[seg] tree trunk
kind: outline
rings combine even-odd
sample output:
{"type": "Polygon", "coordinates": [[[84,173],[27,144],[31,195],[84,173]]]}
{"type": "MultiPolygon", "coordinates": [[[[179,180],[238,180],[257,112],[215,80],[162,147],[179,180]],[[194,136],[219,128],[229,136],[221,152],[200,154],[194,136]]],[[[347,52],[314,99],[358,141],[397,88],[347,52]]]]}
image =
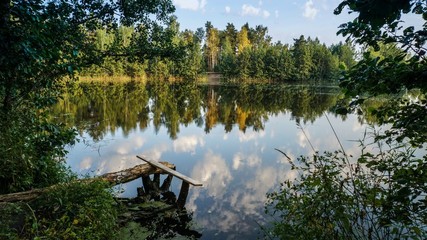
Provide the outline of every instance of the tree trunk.
{"type": "MultiPolygon", "coordinates": [[[[151,174],[166,174],[163,170],[155,168],[149,164],[141,164],[131,168],[127,169],[116,172],[108,173],[102,175],[94,178],[85,179],[77,180],[78,181],[85,182],[89,183],[95,180],[102,180],[110,183],[114,186],[120,184],[129,182],[143,176],[147,176],[151,174]]],[[[47,191],[52,190],[59,185],[59,184],[48,187],[39,189],[35,189],[23,192],[13,193],[8,194],[0,195],[0,202],[8,202],[29,201],[36,198],[47,191]]],[[[160,162],[164,165],[170,168],[175,169],[175,165],[171,164],[167,162],[160,162]]]]}

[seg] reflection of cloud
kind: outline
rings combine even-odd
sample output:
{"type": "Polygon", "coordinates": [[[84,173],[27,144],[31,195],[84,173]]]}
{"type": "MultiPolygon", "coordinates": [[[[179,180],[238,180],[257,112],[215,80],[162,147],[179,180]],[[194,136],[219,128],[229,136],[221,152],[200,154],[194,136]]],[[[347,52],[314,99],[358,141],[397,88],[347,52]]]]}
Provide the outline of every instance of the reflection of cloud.
{"type": "Polygon", "coordinates": [[[193,135],[194,136],[189,136],[181,137],[174,141],[173,142],[173,147],[175,152],[189,152],[194,153],[197,146],[199,144],[202,146],[204,146],[204,139],[202,138],[198,138],[197,136],[193,135]]]}
{"type": "Polygon", "coordinates": [[[297,159],[293,153],[289,149],[285,151],[284,150],[280,150],[284,152],[285,152],[286,156],[281,153],[278,152],[278,158],[276,162],[278,163],[285,164],[289,164],[289,161],[295,162],[297,159]],[[292,160],[287,160],[289,159],[286,157],[288,157],[292,160]]]}
{"type": "Polygon", "coordinates": [[[124,142],[123,142],[116,147],[116,153],[120,154],[121,155],[126,155],[130,153],[133,150],[141,148],[145,143],[145,139],[139,136],[136,136],[132,137],[128,140],[124,142]]]}
{"type": "Polygon", "coordinates": [[[81,171],[83,170],[87,170],[91,168],[93,163],[93,159],[90,157],[86,157],[80,162],[79,166],[81,171]]]}
{"type": "Polygon", "coordinates": [[[228,140],[229,134],[227,132],[225,135],[224,133],[223,140],[228,140]]]}
{"type": "MultiPolygon", "coordinates": [[[[224,194],[226,190],[226,187],[232,179],[231,173],[227,166],[225,160],[221,156],[213,154],[210,150],[205,154],[204,158],[195,165],[191,174],[192,178],[197,179],[203,182],[203,191],[208,193],[203,193],[203,196],[207,195],[214,198],[221,198],[224,194]]],[[[198,207],[193,203],[199,197],[202,189],[198,188],[194,189],[193,193],[188,201],[187,208],[195,211],[198,207]]]]}
{"type": "Polygon", "coordinates": [[[257,139],[258,138],[263,138],[265,135],[266,134],[265,131],[261,131],[257,132],[253,131],[254,132],[248,132],[244,133],[239,131],[239,141],[241,142],[245,142],[257,139]]]}
{"type": "Polygon", "coordinates": [[[308,140],[311,140],[311,138],[310,134],[307,129],[304,129],[304,132],[300,129],[297,133],[298,144],[301,148],[305,148],[307,146],[308,142],[308,140]],[[305,131],[305,135],[304,133],[305,131]]]}
{"type": "Polygon", "coordinates": [[[196,179],[200,179],[206,187],[210,196],[221,196],[224,192],[227,185],[232,179],[232,177],[224,159],[220,156],[215,154],[210,151],[208,151],[205,155],[203,160],[197,163],[193,169],[192,176],[196,179]]]}
{"type": "Polygon", "coordinates": [[[116,150],[117,153],[123,155],[128,154],[130,150],[130,147],[127,145],[121,145],[123,146],[118,146],[116,150]]]}
{"type": "Polygon", "coordinates": [[[254,167],[260,165],[261,163],[261,159],[258,155],[254,154],[252,154],[248,156],[244,156],[244,154],[240,152],[239,152],[235,154],[233,158],[233,169],[235,170],[239,169],[240,166],[246,165],[250,167],[254,167]]]}
{"type": "Polygon", "coordinates": [[[153,148],[149,150],[142,153],[144,156],[151,160],[161,160],[162,153],[168,150],[168,146],[165,144],[160,144],[158,145],[157,145],[153,148]]]}
{"type": "Polygon", "coordinates": [[[287,174],[287,171],[283,173],[283,169],[279,169],[271,167],[267,167],[263,168],[258,168],[255,173],[255,176],[251,177],[251,180],[246,182],[245,187],[246,191],[240,192],[240,202],[239,207],[244,209],[244,211],[256,215],[260,214],[258,210],[259,206],[265,202],[266,198],[266,192],[274,186],[279,182],[283,182],[287,174]]]}
{"type": "MultiPolygon", "coordinates": [[[[205,193],[211,191],[209,184],[204,188],[193,189],[187,208],[194,210],[194,216],[198,223],[202,224],[206,230],[222,232],[232,232],[237,234],[234,239],[239,238],[238,234],[242,234],[241,238],[246,233],[252,231],[253,226],[251,222],[255,221],[262,224],[266,221],[262,213],[262,209],[266,199],[266,192],[273,188],[278,182],[282,182],[288,173],[287,169],[270,167],[260,168],[253,167],[250,175],[247,175],[247,169],[240,169],[232,174],[236,176],[244,176],[231,179],[221,194],[215,195],[205,193]],[[203,209],[196,211],[197,207],[195,202],[211,202],[207,210],[203,209]]],[[[200,166],[195,166],[193,173],[197,172],[200,166]]],[[[242,154],[236,157],[242,158],[242,154]]]]}
{"type": "Polygon", "coordinates": [[[142,162],[142,161],[137,159],[134,155],[128,155],[124,156],[116,155],[111,155],[107,158],[104,158],[100,161],[98,163],[98,167],[96,170],[96,174],[98,175],[110,172],[114,172],[130,168],[143,163],[142,162]]]}
{"type": "Polygon", "coordinates": [[[141,138],[143,137],[137,136],[131,140],[135,143],[135,147],[138,148],[142,147],[145,143],[145,139],[141,138]]]}
{"type": "Polygon", "coordinates": [[[244,157],[243,154],[244,153],[239,153],[241,152],[237,153],[236,153],[233,158],[233,169],[236,170],[238,169],[241,164],[241,161],[242,163],[244,157]]]}

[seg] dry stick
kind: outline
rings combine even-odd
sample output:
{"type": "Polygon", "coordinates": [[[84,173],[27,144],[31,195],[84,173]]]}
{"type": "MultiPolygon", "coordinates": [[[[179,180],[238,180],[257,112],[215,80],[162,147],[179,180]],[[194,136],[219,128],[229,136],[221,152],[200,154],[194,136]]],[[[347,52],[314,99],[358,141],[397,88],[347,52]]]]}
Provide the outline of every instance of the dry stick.
{"type": "Polygon", "coordinates": [[[281,153],[290,161],[292,161],[290,157],[288,156],[286,156],[288,155],[279,149],[275,148],[274,147],[275,150],[281,153]]]}
{"type": "Polygon", "coordinates": [[[345,155],[347,162],[348,160],[349,162],[348,157],[340,140],[339,137],[338,137],[336,132],[327,115],[326,114],[325,112],[324,115],[326,118],[336,138],[340,146],[342,151],[343,151],[344,157],[345,155]]]}
{"type": "Polygon", "coordinates": [[[291,165],[292,169],[296,169],[296,165],[295,165],[292,160],[289,156],[288,157],[286,153],[277,148],[274,148],[275,150],[281,153],[288,159],[288,163],[291,165]]]}
{"type": "Polygon", "coordinates": [[[306,134],[302,126],[300,125],[302,124],[297,123],[297,126],[300,128],[304,135],[306,139],[313,151],[313,152],[317,152],[316,151],[313,146],[310,140],[306,134]]]}

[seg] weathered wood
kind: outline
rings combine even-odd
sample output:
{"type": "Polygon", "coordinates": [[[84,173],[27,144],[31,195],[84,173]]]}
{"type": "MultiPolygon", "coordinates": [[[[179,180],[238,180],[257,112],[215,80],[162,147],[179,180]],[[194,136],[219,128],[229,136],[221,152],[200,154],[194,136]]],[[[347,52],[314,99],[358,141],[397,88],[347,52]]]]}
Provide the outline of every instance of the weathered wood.
{"type": "Polygon", "coordinates": [[[189,183],[185,181],[182,181],[182,184],[178,199],[177,200],[177,207],[179,208],[183,208],[184,206],[185,205],[189,190],[189,183]]]}
{"type": "Polygon", "coordinates": [[[142,176],[142,181],[145,192],[145,193],[150,194],[153,190],[154,187],[151,180],[149,176],[148,175],[146,176],[142,176]]]}
{"type": "Polygon", "coordinates": [[[14,202],[25,201],[23,202],[29,201],[36,198],[42,194],[43,193],[48,191],[52,187],[46,187],[48,188],[36,189],[32,190],[23,192],[13,193],[0,195],[0,202],[14,202]]]}
{"type": "Polygon", "coordinates": [[[166,172],[194,186],[203,186],[203,184],[198,181],[197,181],[178,172],[172,169],[167,166],[162,164],[162,162],[157,162],[145,159],[139,156],[136,157],[156,167],[161,169],[166,172]]]}
{"type": "MultiPolygon", "coordinates": [[[[157,173],[163,174],[168,173],[161,169],[154,167],[149,164],[141,164],[131,168],[127,169],[116,172],[103,174],[103,175],[93,178],[76,180],[82,182],[91,182],[95,180],[103,180],[108,182],[112,184],[113,186],[116,185],[129,182],[142,176],[146,176],[157,173]]],[[[8,202],[29,201],[36,198],[42,194],[60,185],[54,185],[49,187],[39,189],[35,189],[23,192],[13,193],[8,194],[0,195],[0,202],[8,202]]],[[[170,168],[175,168],[175,165],[165,162],[161,163],[170,168]]]]}
{"type": "Polygon", "coordinates": [[[173,177],[173,175],[169,174],[165,180],[163,182],[162,186],[160,188],[161,191],[164,192],[168,190],[170,188],[173,177]]]}
{"type": "MultiPolygon", "coordinates": [[[[116,172],[111,173],[107,173],[100,176],[98,177],[113,184],[120,184],[129,182],[138,178],[144,175],[157,174],[163,174],[167,173],[167,172],[161,169],[156,168],[149,164],[141,164],[131,168],[127,169],[116,172]]],[[[162,164],[163,164],[169,168],[175,168],[175,166],[174,165],[167,162],[162,162],[162,164]]]]}

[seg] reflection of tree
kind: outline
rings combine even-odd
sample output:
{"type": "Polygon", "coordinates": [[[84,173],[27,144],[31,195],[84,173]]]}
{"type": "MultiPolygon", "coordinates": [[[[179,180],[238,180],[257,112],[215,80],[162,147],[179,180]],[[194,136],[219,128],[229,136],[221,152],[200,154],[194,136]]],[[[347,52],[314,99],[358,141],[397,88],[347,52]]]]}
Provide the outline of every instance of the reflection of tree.
{"type": "Polygon", "coordinates": [[[205,131],[207,134],[217,122],[218,118],[218,98],[216,94],[215,93],[214,89],[209,89],[208,93],[206,97],[206,107],[205,126],[205,131]]]}
{"type": "Polygon", "coordinates": [[[153,85],[146,85],[134,83],[121,84],[81,83],[71,88],[59,103],[53,109],[59,120],[77,128],[80,133],[87,132],[95,141],[102,139],[107,132],[121,128],[125,135],[137,128],[145,129],[152,123],[157,133],[162,126],[167,128],[170,138],[176,139],[179,132],[180,125],[187,125],[193,123],[200,127],[204,126],[205,132],[209,132],[215,125],[222,124],[226,132],[230,132],[237,125],[242,132],[251,127],[256,131],[264,129],[264,125],[270,115],[288,111],[296,121],[313,121],[334,105],[339,97],[335,89],[326,89],[303,86],[275,85],[211,86],[198,86],[194,83],[182,84],[173,84],[157,83],[153,85]]]}

